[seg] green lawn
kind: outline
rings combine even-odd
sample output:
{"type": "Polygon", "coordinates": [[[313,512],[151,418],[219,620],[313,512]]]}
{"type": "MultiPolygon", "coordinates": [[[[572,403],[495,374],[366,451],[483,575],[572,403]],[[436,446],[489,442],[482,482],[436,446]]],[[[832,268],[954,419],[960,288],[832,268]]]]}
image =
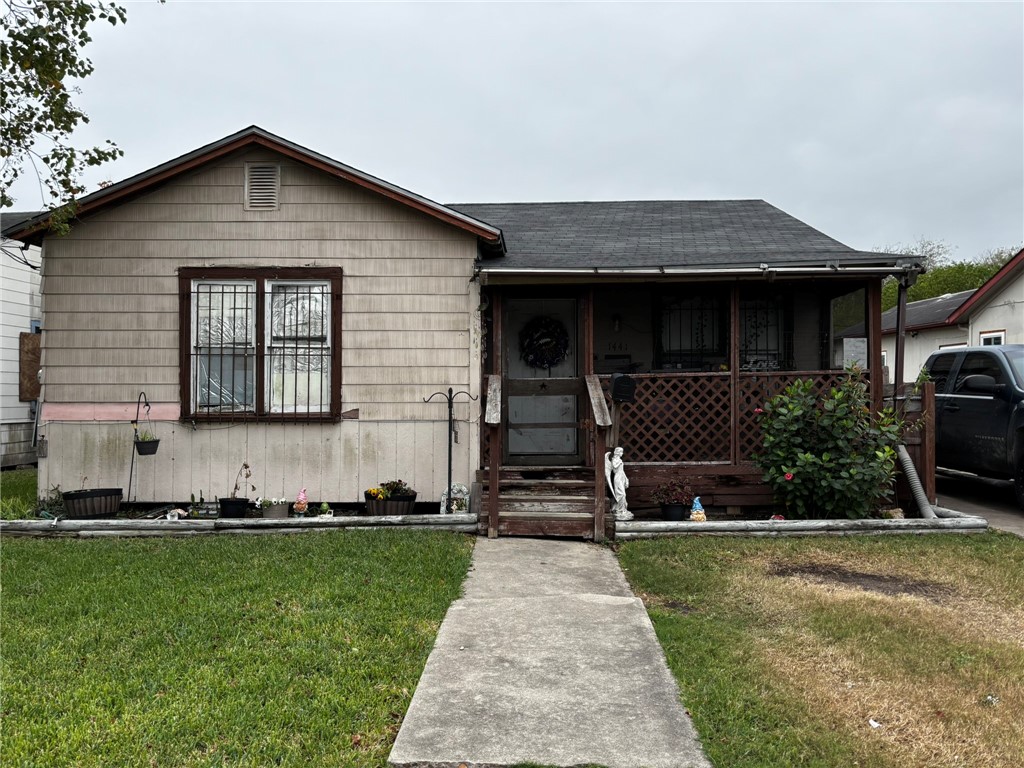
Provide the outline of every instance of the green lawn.
{"type": "Polygon", "coordinates": [[[179,539],[91,540],[3,539],[0,565],[2,648],[2,750],[4,766],[360,766],[383,766],[447,608],[458,595],[471,558],[472,539],[445,533],[373,531],[179,539]]]}
{"type": "Polygon", "coordinates": [[[23,519],[36,517],[37,497],[37,472],[35,468],[29,469],[11,470],[0,472],[0,519],[23,519]]]}
{"type": "Polygon", "coordinates": [[[808,539],[677,538],[623,543],[618,553],[634,589],[644,600],[710,759],[730,768],[955,766],[1018,767],[1024,752],[1024,541],[1004,534],[808,539]]]}

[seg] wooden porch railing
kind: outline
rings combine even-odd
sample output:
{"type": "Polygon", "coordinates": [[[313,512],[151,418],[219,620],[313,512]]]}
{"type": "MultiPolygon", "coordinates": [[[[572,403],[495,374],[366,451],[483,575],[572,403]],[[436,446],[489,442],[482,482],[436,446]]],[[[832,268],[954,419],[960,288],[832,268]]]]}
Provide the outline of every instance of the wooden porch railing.
{"type": "MultiPolygon", "coordinates": [[[[908,426],[904,441],[918,474],[926,495],[931,503],[936,503],[935,415],[936,411],[935,388],[934,382],[925,382],[918,393],[909,395],[901,402],[896,402],[908,426]]],[[[913,498],[910,487],[901,472],[897,484],[897,495],[900,500],[913,498]]]]}

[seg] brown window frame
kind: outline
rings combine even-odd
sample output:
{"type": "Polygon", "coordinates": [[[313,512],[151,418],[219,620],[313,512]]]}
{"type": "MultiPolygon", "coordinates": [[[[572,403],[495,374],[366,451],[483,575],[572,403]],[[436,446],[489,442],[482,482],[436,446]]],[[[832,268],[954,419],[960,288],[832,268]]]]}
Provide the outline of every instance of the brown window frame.
{"type": "Polygon", "coordinates": [[[179,354],[181,419],[198,422],[266,422],[311,423],[341,420],[342,346],[342,269],[333,267],[182,267],[178,272],[179,304],[179,354]],[[266,283],[270,280],[317,280],[330,283],[331,305],[331,339],[330,408],[325,412],[274,413],[267,410],[265,391],[266,318],[265,305],[266,283]],[[253,412],[210,413],[193,409],[192,394],[192,313],[193,284],[194,280],[254,281],[256,285],[255,391],[253,412]]]}

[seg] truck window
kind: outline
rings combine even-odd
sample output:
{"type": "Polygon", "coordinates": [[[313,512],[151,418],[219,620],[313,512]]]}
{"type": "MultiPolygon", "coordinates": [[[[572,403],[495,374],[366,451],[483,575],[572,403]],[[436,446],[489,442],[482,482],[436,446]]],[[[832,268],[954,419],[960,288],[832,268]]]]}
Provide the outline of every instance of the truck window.
{"type": "Polygon", "coordinates": [[[996,358],[991,355],[977,352],[967,354],[959,370],[954,387],[954,392],[960,392],[965,378],[970,375],[981,374],[989,375],[994,379],[996,384],[1006,384],[1006,377],[996,358]]]}
{"type": "Polygon", "coordinates": [[[941,394],[945,392],[947,382],[955,357],[955,353],[950,353],[937,356],[930,367],[929,374],[935,385],[935,390],[936,394],[941,394]]]}

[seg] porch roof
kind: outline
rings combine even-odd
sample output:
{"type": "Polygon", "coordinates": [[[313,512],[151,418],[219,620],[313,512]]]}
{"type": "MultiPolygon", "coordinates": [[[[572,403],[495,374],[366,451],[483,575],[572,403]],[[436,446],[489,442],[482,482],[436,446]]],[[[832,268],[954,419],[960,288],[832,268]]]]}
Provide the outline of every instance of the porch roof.
{"type": "Polygon", "coordinates": [[[609,270],[685,268],[702,270],[731,269],[862,267],[893,268],[909,259],[905,256],[854,250],[762,200],[712,200],[708,201],[625,201],[481,204],[454,204],[449,207],[503,230],[507,250],[504,256],[482,259],[482,272],[609,270]]]}

